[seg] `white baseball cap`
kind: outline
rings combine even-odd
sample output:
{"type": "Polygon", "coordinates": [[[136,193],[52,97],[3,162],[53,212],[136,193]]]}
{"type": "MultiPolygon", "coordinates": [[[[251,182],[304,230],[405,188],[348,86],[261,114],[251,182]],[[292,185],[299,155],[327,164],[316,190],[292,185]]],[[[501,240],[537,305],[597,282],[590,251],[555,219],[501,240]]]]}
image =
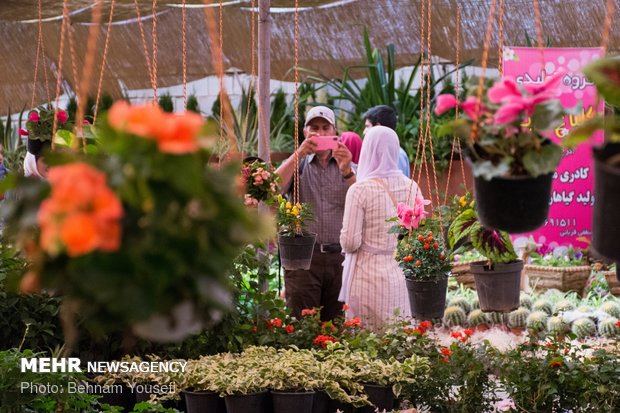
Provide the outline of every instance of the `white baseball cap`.
{"type": "Polygon", "coordinates": [[[331,125],[335,126],[335,115],[333,111],[329,108],[325,106],[317,106],[310,109],[307,114],[304,126],[308,126],[309,122],[316,118],[322,118],[328,121],[331,125]]]}

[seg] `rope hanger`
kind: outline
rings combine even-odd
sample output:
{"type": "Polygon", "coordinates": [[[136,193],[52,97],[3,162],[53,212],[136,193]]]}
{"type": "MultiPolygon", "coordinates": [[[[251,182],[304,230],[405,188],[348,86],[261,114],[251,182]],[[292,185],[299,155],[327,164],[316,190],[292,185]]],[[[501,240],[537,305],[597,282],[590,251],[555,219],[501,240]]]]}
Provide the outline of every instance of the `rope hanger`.
{"type": "Polygon", "coordinates": [[[299,185],[300,187],[299,166],[299,157],[298,153],[299,143],[299,109],[298,111],[299,103],[299,7],[298,0],[295,0],[295,18],[294,22],[295,40],[294,65],[295,69],[294,74],[295,89],[294,104],[295,117],[294,138],[294,188],[293,197],[295,206],[300,202],[299,185]]]}

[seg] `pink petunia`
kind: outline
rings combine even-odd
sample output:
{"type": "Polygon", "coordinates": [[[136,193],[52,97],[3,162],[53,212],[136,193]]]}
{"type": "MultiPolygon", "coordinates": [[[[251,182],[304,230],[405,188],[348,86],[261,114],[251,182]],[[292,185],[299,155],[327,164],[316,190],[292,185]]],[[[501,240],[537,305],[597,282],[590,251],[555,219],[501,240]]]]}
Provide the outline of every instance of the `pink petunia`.
{"type": "Polygon", "coordinates": [[[435,114],[440,115],[453,108],[457,107],[457,102],[455,96],[450,94],[444,94],[437,96],[435,108],[435,114]]]}

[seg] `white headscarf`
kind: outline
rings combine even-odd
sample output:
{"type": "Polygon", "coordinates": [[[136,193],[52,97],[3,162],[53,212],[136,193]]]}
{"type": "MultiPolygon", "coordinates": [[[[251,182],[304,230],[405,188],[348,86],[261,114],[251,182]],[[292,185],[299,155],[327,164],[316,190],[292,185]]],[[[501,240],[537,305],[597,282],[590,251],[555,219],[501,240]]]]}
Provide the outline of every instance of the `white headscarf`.
{"type": "Polygon", "coordinates": [[[36,156],[27,151],[24,161],[24,175],[27,177],[32,176],[37,177],[40,179],[45,179],[39,172],[37,166],[36,156]]]}
{"type": "Polygon", "coordinates": [[[392,176],[401,176],[402,173],[398,166],[399,154],[400,145],[397,134],[390,128],[383,126],[374,126],[368,130],[364,139],[361,150],[357,172],[357,182],[368,180],[375,178],[384,178],[392,176]]]}

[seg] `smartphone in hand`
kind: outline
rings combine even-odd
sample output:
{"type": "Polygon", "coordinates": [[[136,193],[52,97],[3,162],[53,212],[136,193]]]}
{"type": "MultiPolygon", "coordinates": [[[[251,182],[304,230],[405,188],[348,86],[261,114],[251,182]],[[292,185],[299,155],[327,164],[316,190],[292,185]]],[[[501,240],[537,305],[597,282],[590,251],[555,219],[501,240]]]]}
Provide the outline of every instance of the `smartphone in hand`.
{"type": "Polygon", "coordinates": [[[316,151],[334,150],[338,148],[339,136],[312,136],[312,140],[317,143],[316,151]]]}

